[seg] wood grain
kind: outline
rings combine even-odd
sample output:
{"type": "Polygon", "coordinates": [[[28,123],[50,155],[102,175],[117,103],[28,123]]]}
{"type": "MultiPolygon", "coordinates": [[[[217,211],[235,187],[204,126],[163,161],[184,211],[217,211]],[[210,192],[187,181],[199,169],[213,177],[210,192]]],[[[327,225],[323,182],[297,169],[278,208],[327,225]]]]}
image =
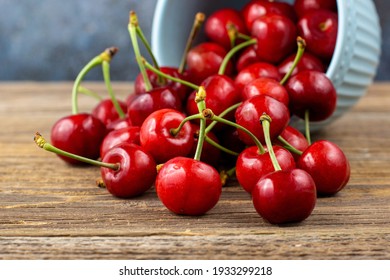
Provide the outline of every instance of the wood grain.
{"type": "MultiPolygon", "coordinates": [[[[221,199],[217,206],[206,215],[199,217],[178,216],[168,212],[158,199],[153,189],[138,198],[125,200],[113,198],[106,190],[95,187],[95,179],[99,177],[99,169],[92,167],[77,168],[66,165],[54,155],[40,150],[33,142],[33,136],[36,130],[49,137],[52,124],[59,118],[71,112],[71,83],[0,83],[0,125],[0,259],[390,259],[390,146],[388,142],[390,135],[390,83],[378,83],[371,86],[368,92],[351,111],[315,135],[314,139],[326,138],[338,144],[344,151],[350,160],[352,170],[351,179],[347,187],[335,197],[320,198],[312,215],[304,223],[281,226],[268,225],[256,214],[249,196],[233,180],[223,191],[221,199]]],[[[123,98],[132,91],[132,83],[116,82],[113,89],[123,98]]],[[[80,109],[88,112],[97,102],[86,96],[80,96],[80,109]]],[[[103,83],[88,82],[86,86],[102,95],[106,94],[103,83]]]]}

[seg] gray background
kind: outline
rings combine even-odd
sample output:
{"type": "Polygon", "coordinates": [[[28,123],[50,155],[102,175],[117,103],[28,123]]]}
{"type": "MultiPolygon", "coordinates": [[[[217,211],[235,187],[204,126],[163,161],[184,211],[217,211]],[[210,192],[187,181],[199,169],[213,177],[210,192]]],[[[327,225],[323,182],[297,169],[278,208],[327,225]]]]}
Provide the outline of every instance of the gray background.
{"type": "MultiPolygon", "coordinates": [[[[138,72],[138,68],[135,61],[127,28],[129,11],[133,10],[137,12],[142,30],[150,41],[150,36],[154,10],[157,0],[95,0],[91,1],[81,0],[0,0],[0,80],[31,80],[40,81],[73,80],[82,67],[94,56],[103,51],[106,47],[113,46],[119,47],[119,52],[111,63],[111,76],[113,80],[133,80],[138,72]]],[[[382,28],[382,54],[376,80],[390,80],[390,54],[388,50],[390,46],[390,0],[374,0],[379,14],[382,28]]],[[[100,67],[89,73],[86,78],[90,80],[102,80],[100,67]]]]}

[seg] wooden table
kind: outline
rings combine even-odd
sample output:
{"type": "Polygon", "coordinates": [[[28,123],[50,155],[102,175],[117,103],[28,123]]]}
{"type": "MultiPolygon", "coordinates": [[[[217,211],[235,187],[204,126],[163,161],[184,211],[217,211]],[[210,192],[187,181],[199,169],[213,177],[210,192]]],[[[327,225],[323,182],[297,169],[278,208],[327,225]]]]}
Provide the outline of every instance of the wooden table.
{"type": "MultiPolygon", "coordinates": [[[[344,190],[334,197],[320,198],[312,215],[301,224],[276,226],[265,223],[257,214],[248,195],[234,183],[224,188],[221,199],[217,206],[206,215],[199,217],[185,217],[172,214],[160,203],[153,189],[139,198],[126,200],[113,198],[106,190],[96,187],[94,180],[100,176],[97,167],[78,168],[67,166],[54,155],[38,148],[33,141],[34,132],[39,131],[49,139],[51,125],[59,118],[71,112],[71,83],[24,83],[0,83],[0,259],[390,259],[390,84],[384,83],[371,86],[368,92],[351,111],[318,134],[313,139],[325,138],[335,142],[344,150],[350,160],[352,171],[350,182],[344,190]]],[[[113,83],[119,97],[126,96],[131,90],[131,83],[113,83]]],[[[80,109],[90,110],[97,102],[90,97],[80,95],[80,109]]],[[[87,83],[87,87],[105,95],[103,83],[87,83]]]]}

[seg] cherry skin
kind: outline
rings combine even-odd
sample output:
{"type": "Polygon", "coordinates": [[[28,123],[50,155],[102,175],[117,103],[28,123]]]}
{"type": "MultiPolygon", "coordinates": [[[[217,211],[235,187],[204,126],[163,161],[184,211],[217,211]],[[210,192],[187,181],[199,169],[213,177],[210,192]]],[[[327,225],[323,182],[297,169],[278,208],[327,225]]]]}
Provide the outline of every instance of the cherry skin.
{"type": "Polygon", "coordinates": [[[107,189],[113,196],[121,198],[129,198],[141,195],[153,186],[157,173],[156,164],[152,156],[139,146],[135,144],[126,143],[112,148],[106,153],[102,160],[103,162],[112,163],[119,163],[119,169],[117,170],[101,167],[101,175],[104,183],[107,189]]]}
{"type": "Polygon", "coordinates": [[[287,3],[276,2],[272,2],[267,0],[252,0],[244,6],[241,12],[245,21],[246,27],[247,25],[248,30],[252,30],[253,22],[260,17],[270,14],[282,15],[287,17],[295,23],[297,17],[294,10],[293,6],[287,3]]]}
{"type": "Polygon", "coordinates": [[[290,100],[290,105],[289,107],[291,112],[301,118],[305,118],[305,112],[309,110],[310,121],[321,121],[327,119],[335,111],[337,98],[336,91],[330,79],[326,77],[325,73],[311,70],[304,70],[291,77],[288,81],[285,86],[289,94],[290,100]]]}
{"type": "Polygon", "coordinates": [[[287,106],[289,105],[289,96],[287,90],[276,80],[271,78],[261,77],[248,83],[243,89],[241,93],[242,100],[246,100],[254,96],[259,95],[266,95],[274,98],[282,103],[287,106]]]}
{"type": "Polygon", "coordinates": [[[240,33],[246,34],[248,33],[244,22],[240,12],[234,9],[230,8],[223,8],[219,9],[207,17],[205,24],[205,33],[208,38],[212,41],[222,46],[227,50],[228,50],[232,47],[230,38],[228,34],[227,25],[232,23],[236,29],[240,33]]]}
{"type": "Polygon", "coordinates": [[[325,60],[326,61],[330,61],[333,55],[337,39],[338,29],[338,15],[334,12],[327,10],[313,10],[302,17],[299,21],[297,25],[298,30],[298,34],[306,41],[306,49],[313,54],[325,60]]]}
{"type": "MultiPolygon", "coordinates": [[[[100,120],[107,126],[112,122],[117,120],[119,117],[117,110],[115,108],[111,99],[105,99],[101,101],[100,101],[93,109],[91,114],[100,120]]],[[[118,102],[124,113],[125,111],[126,113],[127,107],[126,102],[118,100],[118,102]]]]}
{"type": "MultiPolygon", "coordinates": [[[[265,140],[262,125],[259,118],[265,113],[271,117],[272,123],[270,130],[270,136],[271,140],[275,139],[284,129],[287,126],[290,119],[290,114],[288,108],[281,102],[267,95],[257,95],[246,100],[236,109],[235,115],[236,123],[246,128],[256,136],[260,142],[265,143],[265,140]]],[[[253,141],[248,134],[241,130],[238,130],[239,137],[246,145],[253,146],[253,141]]]]}
{"type": "MultiPolygon", "coordinates": [[[[325,66],[321,60],[315,56],[307,52],[305,52],[302,56],[299,62],[294,69],[291,75],[293,76],[294,75],[304,70],[313,70],[326,73],[325,72],[325,66]]],[[[295,58],[295,54],[292,54],[279,64],[278,68],[279,72],[282,76],[286,75],[286,73],[288,73],[292,66],[295,58]]]]}
{"type": "Polygon", "coordinates": [[[272,224],[280,224],[297,222],[301,222],[310,216],[316,204],[316,186],[314,181],[306,171],[299,169],[291,169],[293,170],[282,171],[276,171],[262,177],[256,184],[252,192],[252,198],[255,209],[262,218],[272,224]]]}
{"type": "MultiPolygon", "coordinates": [[[[246,192],[252,193],[253,188],[261,177],[270,173],[274,172],[273,165],[269,153],[260,154],[258,150],[257,146],[251,146],[242,151],[237,158],[236,167],[236,176],[239,183],[246,192]]],[[[279,163],[282,170],[289,170],[295,168],[295,162],[293,157],[291,153],[287,150],[279,146],[273,146],[276,158],[279,163]]]]}
{"type": "Polygon", "coordinates": [[[168,87],[161,87],[159,88],[155,88],[145,93],[137,95],[131,102],[128,107],[127,113],[131,122],[135,126],[141,126],[143,122],[151,113],[160,109],[168,108],[177,110],[181,112],[182,106],[181,100],[175,91],[168,87]]]}
{"type": "Polygon", "coordinates": [[[214,207],[217,203],[220,197],[222,190],[222,185],[218,171],[213,167],[203,162],[191,158],[179,157],[175,157],[164,164],[158,173],[155,183],[157,195],[166,208],[174,213],[182,215],[203,215],[214,207]]]}
{"type": "Polygon", "coordinates": [[[140,127],[136,126],[129,126],[131,127],[126,127],[109,132],[104,138],[100,147],[100,155],[102,159],[106,153],[112,148],[117,145],[123,143],[133,143],[139,145],[140,145],[140,127]]]}
{"type": "MultiPolygon", "coordinates": [[[[220,66],[227,52],[223,47],[215,43],[211,42],[203,42],[190,49],[187,55],[187,65],[188,79],[195,84],[199,84],[208,77],[214,75],[218,73],[220,66]]],[[[225,75],[230,75],[233,71],[233,64],[229,61],[225,71],[225,75]]]]}
{"type": "Polygon", "coordinates": [[[259,62],[256,51],[256,45],[251,45],[238,54],[237,61],[236,59],[235,66],[236,72],[240,72],[241,71],[245,68],[254,63],[259,62]]]}
{"type": "Polygon", "coordinates": [[[140,129],[140,138],[141,146],[154,157],[157,163],[163,163],[174,157],[181,156],[186,156],[191,152],[194,142],[192,126],[187,121],[177,135],[172,134],[171,130],[178,127],[185,117],[181,112],[173,109],[160,109],[150,114],[143,123],[140,129]]]}
{"type": "Polygon", "coordinates": [[[337,4],[336,0],[295,0],[294,5],[293,5],[297,15],[300,18],[304,16],[307,13],[313,10],[324,9],[330,10],[336,12],[337,10],[337,4]]]}
{"type": "Polygon", "coordinates": [[[308,172],[312,177],[316,184],[318,195],[334,195],[345,187],[349,180],[350,176],[350,165],[348,159],[340,148],[335,144],[326,140],[321,140],[315,142],[308,147],[301,156],[297,164],[298,167],[308,172]]]}
{"type": "MultiPolygon", "coordinates": [[[[282,132],[280,136],[296,149],[302,152],[306,150],[309,146],[309,144],[305,136],[297,129],[291,126],[287,126],[282,132]]],[[[294,153],[292,154],[296,162],[300,157],[300,155],[294,153]]],[[[283,146],[283,142],[282,144],[278,139],[274,142],[279,145],[283,146]]]]}
{"type": "MultiPolygon", "coordinates": [[[[175,82],[171,80],[165,79],[163,84],[161,85],[157,74],[148,69],[147,68],[146,72],[151,84],[153,88],[167,87],[171,89],[176,92],[183,102],[186,98],[189,91],[190,91],[188,87],[178,82],[175,82]]],[[[136,78],[134,82],[134,92],[136,95],[145,93],[146,91],[145,84],[141,72],[136,78]]],[[[166,67],[160,67],[160,71],[166,74],[182,80],[185,79],[185,74],[179,73],[177,68],[173,67],[169,67],[165,66],[166,67]]]]}
{"type": "Polygon", "coordinates": [[[108,132],[110,132],[114,130],[121,129],[123,128],[132,126],[132,124],[127,115],[125,118],[121,118],[111,122],[106,126],[108,132]]]}
{"type": "Polygon", "coordinates": [[[259,60],[271,63],[280,63],[282,60],[293,52],[296,46],[297,29],[294,23],[288,18],[284,16],[273,14],[269,15],[263,16],[254,21],[252,26],[251,33],[253,37],[257,40],[257,46],[256,50],[259,60]]]}
{"type": "MultiPolygon", "coordinates": [[[[101,121],[90,114],[84,113],[80,113],[64,117],[58,120],[53,126],[51,130],[51,141],[53,145],[68,152],[92,159],[97,159],[100,154],[100,145],[106,134],[106,127],[101,121]]],[[[59,155],[59,157],[68,163],[76,165],[82,164],[81,162],[70,158],[59,155]]]]}
{"type": "Polygon", "coordinates": [[[278,81],[282,80],[281,79],[281,76],[277,67],[272,64],[264,62],[256,62],[246,67],[240,71],[237,75],[234,80],[236,88],[240,91],[249,83],[258,78],[263,77],[274,79],[278,81]]]}

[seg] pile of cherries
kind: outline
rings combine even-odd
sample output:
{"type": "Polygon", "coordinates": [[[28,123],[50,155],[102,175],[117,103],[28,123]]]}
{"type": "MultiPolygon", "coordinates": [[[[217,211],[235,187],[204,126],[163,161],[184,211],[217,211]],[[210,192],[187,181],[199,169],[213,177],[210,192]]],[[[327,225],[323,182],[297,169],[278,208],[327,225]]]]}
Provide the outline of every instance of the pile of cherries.
{"type": "Polygon", "coordinates": [[[172,212],[183,215],[203,215],[216,205],[227,180],[236,180],[251,195],[254,207],[261,217],[273,224],[304,221],[312,212],[318,196],[334,195],[346,185],[350,176],[350,165],[343,151],[335,144],[327,140],[310,141],[310,122],[326,120],[335,110],[337,97],[335,88],[325,74],[336,44],[338,18],[336,0],[296,0],[294,4],[263,0],[251,0],[240,10],[228,8],[217,10],[206,18],[201,12],[197,14],[179,67],[160,67],[140,27],[135,13],[131,11],[128,29],[140,71],[134,83],[134,90],[124,102],[116,98],[110,82],[110,61],[117,51],[115,47],[109,48],[91,60],[80,72],[75,81],[72,93],[73,113],[60,119],[52,127],[50,144],[37,132],[35,142],[44,149],[55,153],[70,165],[85,163],[100,166],[101,178],[99,185],[104,186],[114,197],[131,198],[141,195],[154,186],[159,199],[172,212]],[[81,82],[91,68],[101,66],[109,97],[100,101],[90,113],[80,113],[77,104],[78,94],[83,93],[97,97],[95,93],[81,86],[81,82]],[[292,115],[305,120],[305,132],[300,131],[289,125],[292,115]],[[194,39],[202,26],[209,41],[194,45],[194,39]],[[140,53],[138,39],[143,42],[153,63],[149,63],[140,53]]]}

